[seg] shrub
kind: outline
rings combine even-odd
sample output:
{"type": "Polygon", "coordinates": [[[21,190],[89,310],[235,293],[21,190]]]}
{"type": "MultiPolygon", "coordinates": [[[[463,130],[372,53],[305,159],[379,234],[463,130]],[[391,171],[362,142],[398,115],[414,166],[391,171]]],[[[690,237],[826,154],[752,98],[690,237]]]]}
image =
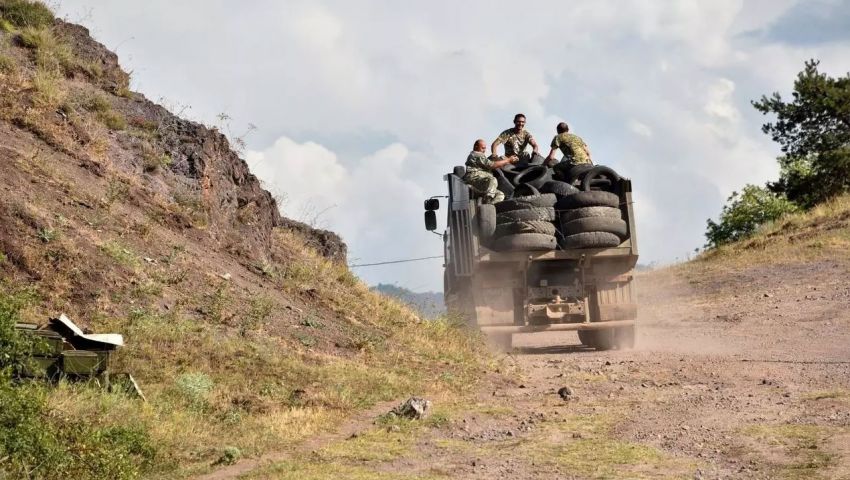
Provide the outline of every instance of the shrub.
{"type": "Polygon", "coordinates": [[[0,73],[5,74],[9,74],[15,72],[17,68],[17,64],[13,58],[7,55],[0,54],[0,73]]]}
{"type": "Polygon", "coordinates": [[[40,28],[52,25],[54,20],[54,16],[48,7],[41,2],[37,1],[19,0],[5,0],[0,5],[0,15],[7,21],[13,25],[22,28],[29,27],[40,28]]]}
{"type": "Polygon", "coordinates": [[[32,82],[35,92],[33,98],[35,104],[40,107],[47,109],[53,109],[58,107],[63,101],[67,93],[63,87],[61,78],[53,71],[43,69],[39,67],[33,77],[32,82]]]}
{"type": "Polygon", "coordinates": [[[727,200],[727,204],[723,207],[718,224],[711,219],[707,219],[707,229],[705,235],[708,241],[706,247],[715,247],[742,239],[754,233],[761,225],[777,219],[786,214],[797,211],[798,207],[783,197],[773,193],[765,188],[750,184],[744,187],[740,194],[734,191],[727,200]]]}
{"type": "Polygon", "coordinates": [[[120,112],[109,110],[99,114],[98,117],[105,126],[111,130],[123,130],[126,128],[127,124],[125,117],[120,112]]]}
{"type": "Polygon", "coordinates": [[[25,28],[20,35],[20,42],[26,47],[36,51],[36,61],[37,65],[48,70],[55,71],[66,71],[74,67],[77,62],[74,54],[69,45],[57,38],[51,30],[47,28],[25,28]]]}

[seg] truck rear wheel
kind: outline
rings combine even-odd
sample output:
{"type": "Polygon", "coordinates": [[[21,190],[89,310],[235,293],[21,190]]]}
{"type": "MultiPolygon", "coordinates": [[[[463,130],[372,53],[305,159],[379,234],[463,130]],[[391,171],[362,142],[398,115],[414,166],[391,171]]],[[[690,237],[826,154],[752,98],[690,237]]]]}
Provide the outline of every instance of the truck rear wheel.
{"type": "Polygon", "coordinates": [[[626,349],[634,348],[635,332],[635,326],[631,326],[596,330],[580,330],[577,332],[581,343],[597,350],[626,349]]]}

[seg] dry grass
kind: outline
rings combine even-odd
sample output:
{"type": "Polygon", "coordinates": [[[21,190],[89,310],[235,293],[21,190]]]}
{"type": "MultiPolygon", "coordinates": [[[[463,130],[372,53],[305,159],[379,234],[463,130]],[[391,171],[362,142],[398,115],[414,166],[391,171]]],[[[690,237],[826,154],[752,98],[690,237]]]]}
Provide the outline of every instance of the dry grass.
{"type": "Polygon", "coordinates": [[[790,215],[765,225],[754,235],[747,239],[704,252],[688,265],[721,268],[744,268],[751,265],[805,262],[825,258],[850,259],[850,198],[850,194],[837,197],[806,212],[790,215]]]}
{"type": "Polygon", "coordinates": [[[766,454],[771,458],[776,458],[768,454],[772,450],[779,450],[793,460],[789,463],[777,464],[776,468],[780,478],[795,479],[802,479],[825,478],[823,470],[827,469],[835,463],[835,455],[825,450],[828,440],[835,432],[830,428],[813,425],[791,424],[779,425],[756,425],[745,428],[742,433],[756,442],[756,448],[766,454]]]}

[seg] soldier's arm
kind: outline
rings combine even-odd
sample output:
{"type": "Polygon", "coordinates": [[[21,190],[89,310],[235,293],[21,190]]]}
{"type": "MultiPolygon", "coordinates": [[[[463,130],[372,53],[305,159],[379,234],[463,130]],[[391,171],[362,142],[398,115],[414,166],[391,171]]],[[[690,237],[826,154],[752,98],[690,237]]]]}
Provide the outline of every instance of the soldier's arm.
{"type": "Polygon", "coordinates": [[[534,137],[533,136],[529,136],[529,142],[531,145],[533,150],[533,154],[538,154],[539,152],[539,147],[534,137]]]}
{"type": "Polygon", "coordinates": [[[554,156],[557,149],[556,147],[551,147],[550,151],[546,158],[547,162],[551,163],[549,164],[554,164],[555,160],[554,156]]]}
{"type": "Polygon", "coordinates": [[[506,157],[498,159],[499,160],[492,161],[491,168],[493,170],[499,169],[503,167],[508,164],[512,164],[518,161],[518,156],[509,156],[511,157],[506,157]]]}
{"type": "Polygon", "coordinates": [[[491,149],[491,154],[494,155],[498,155],[497,148],[502,142],[502,137],[500,136],[496,138],[492,144],[491,149]]]}

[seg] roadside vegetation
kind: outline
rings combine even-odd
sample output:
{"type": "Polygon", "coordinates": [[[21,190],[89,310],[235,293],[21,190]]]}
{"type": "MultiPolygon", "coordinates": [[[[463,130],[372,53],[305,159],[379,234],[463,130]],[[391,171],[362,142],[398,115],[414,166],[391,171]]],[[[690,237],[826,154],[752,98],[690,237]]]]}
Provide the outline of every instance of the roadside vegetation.
{"type": "Polygon", "coordinates": [[[209,186],[171,172],[176,160],[162,138],[161,110],[146,116],[127,89],[127,74],[75,47],[72,27],[56,19],[41,2],[0,0],[0,120],[9,133],[9,160],[1,165],[7,186],[25,185],[0,200],[0,478],[90,479],[155,477],[182,478],[267,452],[292,449],[309,436],[332,429],[353,415],[382,402],[397,403],[412,395],[423,395],[437,403],[460,401],[475,391],[476,384],[496,367],[479,337],[450,317],[425,320],[402,303],[371,291],[338,260],[327,259],[306,245],[307,239],[283,227],[274,227],[263,252],[243,240],[235,228],[258,222],[260,206],[246,205],[230,224],[211,225],[209,186]],[[36,382],[17,378],[24,357],[39,346],[27,342],[13,327],[18,320],[42,324],[62,311],[93,331],[122,333],[128,344],[113,357],[112,371],[131,373],[139,383],[147,401],[84,382],[36,382]],[[15,289],[20,284],[32,284],[30,290],[15,289]]]}
{"type": "Polygon", "coordinates": [[[850,111],[850,74],[835,79],[819,71],[818,60],[809,60],[794,82],[793,101],[785,101],[778,92],[753,102],[753,106],[765,115],[775,115],[777,120],[763,124],[762,130],[781,146],[782,155],[778,159],[780,171],[779,179],[764,186],[748,185],[728,198],[717,222],[708,219],[706,232],[707,248],[711,249],[749,237],[771,222],[780,222],[783,217],[799,211],[807,211],[850,191],[850,123],[847,116],[850,111]]]}

